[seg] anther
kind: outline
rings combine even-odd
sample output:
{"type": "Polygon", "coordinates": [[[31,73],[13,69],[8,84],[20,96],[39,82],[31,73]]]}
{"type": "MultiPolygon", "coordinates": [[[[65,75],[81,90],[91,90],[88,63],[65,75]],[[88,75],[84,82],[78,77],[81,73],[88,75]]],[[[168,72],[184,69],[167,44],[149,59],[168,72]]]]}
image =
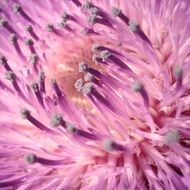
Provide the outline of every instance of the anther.
{"type": "Polygon", "coordinates": [[[102,59],[100,56],[101,55],[93,54],[92,59],[93,62],[97,64],[99,63],[103,63],[104,65],[105,61],[104,63],[102,59]]]}
{"type": "Polygon", "coordinates": [[[15,3],[14,5],[13,3],[13,13],[20,13],[22,9],[22,6],[21,8],[20,4],[15,3]]]}
{"type": "Polygon", "coordinates": [[[120,9],[116,7],[112,7],[111,11],[113,16],[116,17],[117,17],[122,13],[121,9],[120,9]]]}
{"type": "MultiPolygon", "coordinates": [[[[12,33],[16,34],[16,31],[10,26],[8,21],[4,18],[0,18],[0,28],[5,28],[9,33],[14,34],[12,33]]],[[[21,38],[20,35],[19,37],[21,38]]],[[[17,35],[18,35],[18,34],[17,33],[17,35]]]]}
{"type": "Polygon", "coordinates": [[[20,4],[16,3],[14,4],[13,5],[13,13],[19,14],[25,19],[31,23],[34,24],[36,23],[30,18],[32,17],[29,17],[26,13],[26,11],[25,13],[20,4]]]}
{"type": "Polygon", "coordinates": [[[45,93],[46,92],[45,85],[45,77],[46,77],[44,72],[42,71],[41,70],[39,77],[39,79],[40,91],[45,93]]]}
{"type": "Polygon", "coordinates": [[[79,72],[83,72],[87,71],[88,67],[88,65],[83,61],[79,63],[79,72]]]}
{"type": "Polygon", "coordinates": [[[38,55],[36,53],[32,53],[29,57],[29,62],[34,65],[36,65],[39,59],[38,55]]]}
{"type": "Polygon", "coordinates": [[[86,95],[89,95],[92,91],[94,88],[94,87],[93,83],[89,82],[90,83],[86,83],[82,88],[82,92],[86,95]]]}
{"type": "Polygon", "coordinates": [[[44,125],[39,121],[32,116],[30,111],[28,109],[24,108],[23,107],[20,111],[20,113],[23,119],[26,119],[30,122],[36,127],[41,130],[44,131],[52,133],[54,133],[56,132],[50,129],[44,125]]]}
{"type": "Polygon", "coordinates": [[[164,143],[167,144],[173,144],[179,142],[180,136],[179,131],[174,129],[171,129],[166,135],[164,138],[164,143]]]}
{"type": "Polygon", "coordinates": [[[78,92],[80,92],[83,88],[84,84],[84,80],[80,78],[80,79],[77,80],[74,85],[78,92]]]}
{"type": "Polygon", "coordinates": [[[143,84],[138,81],[135,81],[132,86],[132,90],[135,92],[139,92],[143,90],[144,86],[142,85],[143,84]]]}
{"type": "Polygon", "coordinates": [[[6,27],[8,25],[8,21],[6,19],[2,18],[0,18],[0,28],[6,27]]]}
{"type": "Polygon", "coordinates": [[[10,35],[9,38],[10,43],[14,45],[15,49],[19,56],[23,59],[25,59],[24,55],[23,54],[18,43],[16,33],[15,35],[14,33],[10,35]]]}
{"type": "Polygon", "coordinates": [[[58,27],[63,28],[61,29],[66,28],[67,24],[65,21],[62,21],[58,23],[58,27]]]}
{"type": "Polygon", "coordinates": [[[20,111],[20,113],[23,119],[27,119],[29,117],[31,113],[28,109],[24,108],[23,107],[20,111]]]}
{"type": "Polygon", "coordinates": [[[26,156],[26,160],[29,164],[33,164],[36,163],[37,159],[36,155],[34,154],[29,154],[26,156]]]}
{"type": "Polygon", "coordinates": [[[35,32],[34,31],[33,27],[31,26],[33,25],[29,25],[26,27],[26,31],[29,32],[33,39],[34,38],[37,42],[39,39],[35,32]]]}
{"type": "Polygon", "coordinates": [[[135,92],[139,92],[143,98],[145,106],[148,108],[149,106],[149,100],[148,95],[144,88],[143,84],[138,81],[135,81],[132,85],[132,90],[135,92]]]}
{"type": "Polygon", "coordinates": [[[101,51],[99,56],[102,60],[104,62],[108,61],[108,60],[112,62],[112,63],[117,65],[123,69],[130,71],[132,70],[122,61],[114,55],[111,51],[107,50],[102,50],[104,51],[101,51]]]}
{"type": "Polygon", "coordinates": [[[34,45],[34,43],[32,39],[26,39],[25,42],[26,45],[30,46],[34,45]]]}
{"type": "Polygon", "coordinates": [[[71,163],[71,161],[65,159],[63,160],[52,160],[45,158],[40,157],[34,154],[28,154],[25,159],[26,159],[26,161],[30,164],[39,163],[43,165],[54,166],[52,165],[56,166],[54,165],[60,165],[64,164],[64,165],[69,162],[71,163]]]}
{"type": "Polygon", "coordinates": [[[139,28],[138,24],[131,20],[129,20],[128,24],[129,28],[132,32],[136,32],[140,29],[139,28]]]}
{"type": "Polygon", "coordinates": [[[76,126],[71,123],[68,123],[67,121],[66,125],[66,129],[70,134],[79,136],[85,138],[93,140],[97,140],[98,139],[96,135],[85,131],[77,128],[76,126]]]}
{"type": "Polygon", "coordinates": [[[32,54],[35,54],[35,49],[33,45],[34,45],[34,43],[32,39],[27,39],[26,38],[25,43],[29,48],[32,54]]]}
{"type": "Polygon", "coordinates": [[[121,9],[120,9],[116,7],[112,7],[112,10],[111,11],[113,16],[116,17],[120,18],[124,23],[128,25],[129,19],[127,16],[122,13],[121,9]]]}
{"type": "Polygon", "coordinates": [[[61,18],[63,22],[67,22],[70,16],[67,12],[64,12],[61,16],[61,18]]]}
{"type": "Polygon", "coordinates": [[[13,44],[15,44],[17,42],[17,38],[16,33],[15,35],[14,33],[9,36],[9,41],[13,44]]]}
{"type": "Polygon", "coordinates": [[[6,71],[5,76],[6,79],[10,81],[11,81],[12,84],[15,90],[22,99],[26,100],[26,98],[20,88],[17,82],[16,78],[16,74],[11,70],[10,71],[6,71]]]}
{"type": "Polygon", "coordinates": [[[11,81],[12,82],[16,80],[16,76],[14,72],[12,71],[8,71],[5,73],[5,77],[6,79],[11,81]]]}
{"type": "Polygon", "coordinates": [[[83,87],[82,91],[84,95],[85,95],[93,102],[99,102],[108,109],[112,112],[116,113],[117,112],[115,108],[111,103],[110,101],[97,91],[92,82],[87,82],[89,83],[86,83],[83,87]]]}
{"type": "Polygon", "coordinates": [[[123,151],[126,149],[122,146],[124,145],[121,145],[111,140],[107,139],[105,139],[105,141],[104,139],[102,143],[104,150],[105,150],[109,152],[116,151],[123,151]]]}
{"type": "Polygon", "coordinates": [[[60,98],[64,95],[63,94],[58,85],[56,80],[54,79],[52,79],[51,82],[53,88],[59,99],[60,98]]]}
{"type": "Polygon", "coordinates": [[[53,127],[57,127],[61,125],[61,126],[65,127],[65,122],[60,114],[54,114],[51,119],[51,126],[53,127]]]}
{"type": "Polygon", "coordinates": [[[92,74],[90,73],[86,73],[84,76],[85,83],[86,82],[91,82],[94,78],[92,74]]]}
{"type": "Polygon", "coordinates": [[[101,47],[102,46],[96,43],[92,45],[91,49],[93,53],[94,53],[98,51],[102,50],[101,47]]]}
{"type": "Polygon", "coordinates": [[[177,91],[181,88],[182,84],[183,76],[183,69],[179,66],[175,66],[173,70],[173,75],[177,82],[175,90],[177,91]]]}
{"type": "Polygon", "coordinates": [[[1,63],[4,67],[6,71],[12,71],[12,70],[8,64],[7,59],[6,57],[0,54],[0,65],[1,63]]]}
{"type": "Polygon", "coordinates": [[[85,36],[92,34],[96,35],[100,34],[96,32],[92,29],[90,28],[84,28],[81,30],[81,34],[85,36]]]}
{"type": "Polygon", "coordinates": [[[103,50],[102,52],[101,50],[100,57],[103,61],[105,61],[112,55],[110,51],[108,50],[103,50]]]}
{"type": "Polygon", "coordinates": [[[49,32],[53,32],[54,30],[54,25],[52,24],[47,24],[46,26],[46,30],[49,32]]]}
{"type": "Polygon", "coordinates": [[[92,1],[86,0],[85,3],[82,4],[82,8],[83,10],[88,11],[92,8],[93,8],[93,4],[90,2],[92,1]]]}
{"type": "Polygon", "coordinates": [[[97,24],[98,16],[97,14],[93,14],[88,17],[88,21],[89,25],[93,26],[96,22],[97,24]]]}
{"type": "Polygon", "coordinates": [[[77,133],[77,128],[75,127],[76,126],[71,123],[68,123],[67,121],[66,126],[66,130],[73,135],[77,133]]]}
{"type": "Polygon", "coordinates": [[[28,25],[27,27],[26,25],[26,31],[30,33],[31,31],[32,33],[33,29],[32,25],[28,25]]]}
{"type": "Polygon", "coordinates": [[[132,20],[129,20],[128,25],[130,30],[135,33],[139,35],[137,36],[141,36],[139,37],[146,42],[151,45],[151,42],[150,41],[144,32],[143,32],[138,24],[132,20]]]}
{"type": "Polygon", "coordinates": [[[39,91],[39,87],[37,82],[35,82],[31,84],[31,88],[35,91],[33,92],[38,92],[39,91]]]}
{"type": "Polygon", "coordinates": [[[43,99],[42,95],[39,89],[39,84],[36,82],[35,82],[31,84],[31,88],[32,88],[37,99],[40,105],[44,108],[43,99]]]}

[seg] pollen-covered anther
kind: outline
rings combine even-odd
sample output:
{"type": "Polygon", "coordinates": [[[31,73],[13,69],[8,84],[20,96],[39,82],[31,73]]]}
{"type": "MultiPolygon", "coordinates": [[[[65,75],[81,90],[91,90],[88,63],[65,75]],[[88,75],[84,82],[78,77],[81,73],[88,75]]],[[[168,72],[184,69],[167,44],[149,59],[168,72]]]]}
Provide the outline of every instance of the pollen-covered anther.
{"type": "Polygon", "coordinates": [[[5,76],[6,79],[11,81],[12,82],[16,80],[16,76],[14,72],[12,71],[6,71],[5,76]]]}
{"type": "Polygon", "coordinates": [[[97,64],[101,62],[102,62],[102,58],[99,56],[101,55],[93,54],[92,59],[93,62],[97,64]]]}
{"type": "Polygon", "coordinates": [[[39,87],[39,84],[37,82],[33,82],[31,85],[31,87],[33,90],[38,101],[43,108],[44,106],[43,101],[43,97],[39,87]]]}
{"type": "Polygon", "coordinates": [[[29,48],[32,54],[36,54],[35,53],[34,43],[32,39],[27,39],[26,38],[25,43],[29,48]]]}
{"type": "Polygon", "coordinates": [[[73,135],[77,133],[78,129],[76,128],[74,124],[70,123],[67,122],[66,125],[66,129],[69,133],[73,134],[73,135]]]}
{"type": "Polygon", "coordinates": [[[32,164],[36,163],[37,159],[37,156],[34,154],[28,154],[25,159],[26,159],[27,163],[32,164]]]}
{"type": "Polygon", "coordinates": [[[63,29],[64,28],[67,26],[67,22],[63,21],[62,21],[58,23],[58,27],[63,29]]]}
{"type": "Polygon", "coordinates": [[[39,59],[38,55],[36,53],[32,53],[29,57],[29,62],[34,65],[37,64],[37,63],[39,59]]]}
{"type": "Polygon", "coordinates": [[[27,119],[31,113],[27,108],[22,108],[20,111],[20,113],[23,119],[27,119]]]}
{"type": "Polygon", "coordinates": [[[121,13],[122,12],[121,9],[120,9],[116,7],[112,7],[111,11],[113,16],[116,17],[118,17],[121,13]]]}
{"type": "Polygon", "coordinates": [[[84,80],[80,78],[80,79],[77,80],[74,85],[78,92],[80,92],[83,88],[84,84],[84,80]]]}
{"type": "Polygon", "coordinates": [[[97,15],[99,13],[99,9],[95,8],[97,7],[92,7],[89,11],[92,15],[95,14],[97,15]]]}
{"type": "Polygon", "coordinates": [[[33,31],[33,29],[32,25],[28,25],[27,27],[26,25],[26,31],[31,32],[33,31]]]}
{"type": "Polygon", "coordinates": [[[0,54],[0,64],[4,65],[7,64],[7,58],[3,55],[0,54]]]}
{"type": "Polygon", "coordinates": [[[176,92],[181,88],[183,80],[183,71],[182,67],[181,67],[177,65],[177,66],[174,67],[172,73],[174,77],[176,80],[176,85],[175,90],[176,92]]]}
{"type": "Polygon", "coordinates": [[[54,127],[58,127],[59,125],[63,125],[64,123],[64,121],[61,115],[59,114],[54,114],[51,119],[51,126],[54,127]]]}
{"type": "Polygon", "coordinates": [[[79,63],[79,72],[83,72],[87,71],[88,67],[88,65],[83,61],[79,63]]]}
{"type": "Polygon", "coordinates": [[[173,73],[172,71],[174,77],[177,79],[182,78],[183,73],[183,69],[179,66],[175,66],[173,69],[173,73]]]}
{"type": "Polygon", "coordinates": [[[30,46],[34,45],[34,43],[32,39],[26,39],[25,42],[26,45],[30,46]]]}
{"type": "Polygon", "coordinates": [[[99,50],[101,50],[101,45],[96,43],[94,43],[91,48],[92,52],[94,53],[98,51],[99,50]]]}
{"type": "Polygon", "coordinates": [[[13,5],[13,13],[20,13],[22,10],[22,8],[20,4],[16,3],[14,4],[13,5]]]}
{"type": "Polygon", "coordinates": [[[117,17],[121,19],[124,23],[128,25],[129,23],[129,18],[124,14],[123,14],[122,10],[117,7],[112,7],[111,12],[114,17],[117,17]]]}
{"type": "Polygon", "coordinates": [[[67,12],[64,12],[61,16],[61,18],[63,22],[67,22],[70,16],[67,12]]]}
{"type": "Polygon", "coordinates": [[[12,33],[9,37],[9,39],[10,43],[15,44],[13,43],[17,42],[17,38],[16,34],[12,33]]]}
{"type": "Polygon", "coordinates": [[[131,87],[132,89],[132,91],[140,93],[144,101],[144,104],[148,110],[149,107],[149,98],[147,93],[145,89],[144,88],[143,84],[142,83],[138,81],[134,81],[134,82],[131,87]]]}
{"type": "Polygon", "coordinates": [[[165,135],[164,139],[164,143],[168,145],[171,144],[178,143],[180,139],[180,135],[179,131],[175,129],[171,129],[171,131],[170,129],[166,135],[165,135]]]}
{"type": "Polygon", "coordinates": [[[135,22],[133,20],[129,20],[128,24],[129,28],[132,32],[137,32],[139,29],[139,25],[135,22]]]}
{"type": "Polygon", "coordinates": [[[33,24],[35,24],[35,23],[29,15],[25,12],[20,4],[16,3],[14,4],[13,5],[13,13],[19,14],[26,20],[33,24]]]}
{"type": "Polygon", "coordinates": [[[132,85],[132,90],[135,92],[141,92],[144,88],[143,84],[138,81],[135,81],[132,85]]]}
{"type": "Polygon", "coordinates": [[[31,85],[31,87],[34,91],[35,92],[39,91],[39,86],[37,82],[33,82],[31,85]]]}
{"type": "Polygon", "coordinates": [[[39,39],[34,30],[32,26],[33,25],[28,25],[27,27],[26,25],[26,30],[32,37],[33,38],[36,40],[40,40],[39,39]]]}
{"type": "Polygon", "coordinates": [[[54,30],[54,25],[49,23],[49,24],[46,25],[46,31],[51,32],[55,31],[54,30]]]}
{"type": "Polygon", "coordinates": [[[44,71],[41,71],[39,77],[39,81],[45,81],[46,76],[44,71]]]}
{"type": "Polygon", "coordinates": [[[40,91],[45,93],[46,91],[45,84],[45,80],[46,76],[44,71],[41,71],[39,75],[39,79],[40,91]]]}
{"type": "Polygon", "coordinates": [[[58,97],[59,98],[63,97],[63,93],[60,89],[58,85],[56,80],[55,79],[51,79],[51,84],[54,90],[58,97]]]}
{"type": "Polygon", "coordinates": [[[82,4],[82,9],[86,11],[88,11],[92,8],[94,7],[91,1],[87,0],[82,4]]]}
{"type": "Polygon", "coordinates": [[[108,50],[103,50],[100,54],[100,57],[103,61],[107,61],[105,60],[109,59],[109,57],[113,54],[108,50]]]}
{"type": "Polygon", "coordinates": [[[86,36],[92,33],[95,34],[94,30],[87,28],[83,28],[80,33],[84,36],[86,36]]]}
{"type": "Polygon", "coordinates": [[[91,93],[94,88],[94,87],[93,83],[89,82],[85,84],[82,89],[83,94],[88,95],[91,93]]]}
{"type": "Polygon", "coordinates": [[[8,25],[8,21],[4,18],[0,18],[0,28],[6,27],[8,25]]]}
{"type": "Polygon", "coordinates": [[[92,74],[90,73],[86,73],[84,76],[85,83],[86,82],[91,82],[93,79],[94,78],[92,74]]]}
{"type": "Polygon", "coordinates": [[[91,26],[95,24],[97,22],[98,16],[97,14],[91,14],[88,18],[88,22],[90,26],[91,24],[91,26]]]}
{"type": "Polygon", "coordinates": [[[103,149],[109,152],[116,151],[123,151],[126,149],[123,147],[124,146],[117,143],[112,140],[108,139],[104,139],[102,143],[103,149]]]}

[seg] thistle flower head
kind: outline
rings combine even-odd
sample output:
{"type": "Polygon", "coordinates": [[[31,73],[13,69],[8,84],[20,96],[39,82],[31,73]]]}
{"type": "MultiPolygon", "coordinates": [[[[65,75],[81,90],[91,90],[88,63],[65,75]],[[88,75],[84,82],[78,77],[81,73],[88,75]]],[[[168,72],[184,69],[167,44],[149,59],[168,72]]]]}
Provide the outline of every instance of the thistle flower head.
{"type": "Polygon", "coordinates": [[[190,33],[190,5],[189,0],[116,0],[53,0],[38,1],[4,0],[0,2],[0,108],[0,189],[35,190],[125,190],[188,190],[190,186],[189,177],[190,155],[190,131],[189,127],[190,119],[190,71],[189,67],[190,57],[189,37],[190,33]]]}

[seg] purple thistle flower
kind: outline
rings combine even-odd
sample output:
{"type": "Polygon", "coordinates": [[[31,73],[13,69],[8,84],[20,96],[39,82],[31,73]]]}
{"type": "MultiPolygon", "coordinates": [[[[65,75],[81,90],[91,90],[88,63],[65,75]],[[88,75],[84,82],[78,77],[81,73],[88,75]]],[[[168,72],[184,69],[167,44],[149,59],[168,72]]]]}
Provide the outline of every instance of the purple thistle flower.
{"type": "Polygon", "coordinates": [[[98,0],[94,1],[76,0],[0,0],[0,67],[1,71],[0,84],[0,189],[5,190],[122,190],[190,190],[190,128],[190,82],[189,77],[190,45],[190,0],[98,0]]]}

